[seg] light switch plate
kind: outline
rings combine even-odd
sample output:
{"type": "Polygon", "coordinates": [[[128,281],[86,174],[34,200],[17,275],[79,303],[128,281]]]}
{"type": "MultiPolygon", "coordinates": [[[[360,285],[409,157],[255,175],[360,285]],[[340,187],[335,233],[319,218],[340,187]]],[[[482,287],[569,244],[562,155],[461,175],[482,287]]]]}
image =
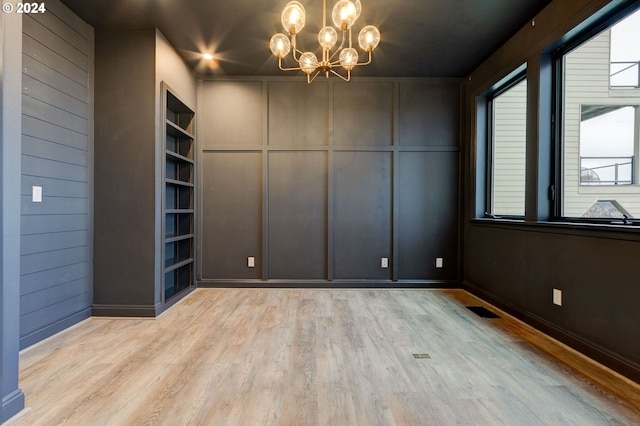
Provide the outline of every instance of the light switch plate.
{"type": "Polygon", "coordinates": [[[553,289],[553,302],[555,305],[562,306],[562,290],[557,289],[553,289]]]}
{"type": "Polygon", "coordinates": [[[41,203],[42,201],[42,187],[40,186],[32,186],[32,201],[34,202],[41,203]]]}
{"type": "Polygon", "coordinates": [[[388,258],[381,258],[381,268],[388,268],[388,258]]]}
{"type": "Polygon", "coordinates": [[[247,266],[250,268],[254,268],[255,266],[255,257],[248,257],[247,260],[247,266]]]}
{"type": "Polygon", "coordinates": [[[437,259],[436,257],[436,268],[443,268],[443,258],[438,257],[437,259]]]}

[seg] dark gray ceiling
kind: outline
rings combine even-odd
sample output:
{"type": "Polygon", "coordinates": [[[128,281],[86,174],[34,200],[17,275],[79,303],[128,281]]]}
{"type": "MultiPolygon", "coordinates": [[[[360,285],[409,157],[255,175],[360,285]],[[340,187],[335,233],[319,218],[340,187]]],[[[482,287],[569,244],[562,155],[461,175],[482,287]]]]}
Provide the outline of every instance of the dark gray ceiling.
{"type": "MultiPolygon", "coordinates": [[[[374,24],[380,29],[382,36],[381,44],[374,52],[374,63],[355,71],[358,75],[381,76],[464,77],[546,5],[549,0],[362,0],[363,13],[353,28],[357,31],[366,24],[374,24]]],[[[95,28],[158,28],[193,67],[197,72],[233,75],[278,75],[277,62],[269,50],[268,43],[272,34],[282,31],[279,14],[289,0],[61,0],[70,8],[95,28]],[[201,60],[200,55],[202,51],[212,51],[217,59],[216,66],[201,60]]],[[[317,35],[322,17],[322,0],[301,0],[307,12],[307,23],[299,39],[299,45],[313,51],[317,45],[317,35]]],[[[334,0],[327,0],[328,9],[333,8],[334,0]]]]}

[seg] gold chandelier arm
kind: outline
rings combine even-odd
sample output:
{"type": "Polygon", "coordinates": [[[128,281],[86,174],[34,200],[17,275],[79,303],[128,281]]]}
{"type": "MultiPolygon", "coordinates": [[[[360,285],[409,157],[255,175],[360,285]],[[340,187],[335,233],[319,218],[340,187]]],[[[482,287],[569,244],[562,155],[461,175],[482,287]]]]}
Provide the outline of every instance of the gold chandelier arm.
{"type": "Polygon", "coordinates": [[[320,71],[317,71],[313,77],[310,77],[310,74],[307,74],[307,83],[310,84],[311,84],[320,73],[320,71]]]}
{"type": "MultiPolygon", "coordinates": [[[[370,64],[372,61],[372,54],[371,52],[372,51],[368,52],[368,58],[367,62],[357,63],[352,66],[362,66],[370,64]]],[[[330,62],[329,65],[332,69],[332,67],[340,66],[340,61],[338,60],[336,61],[330,62]]]]}
{"type": "Polygon", "coordinates": [[[295,34],[291,36],[291,43],[292,49],[291,51],[293,59],[297,62],[299,62],[300,56],[296,57],[296,52],[299,55],[303,54],[304,52],[298,49],[296,45],[296,36],[295,34]]]}
{"type": "Polygon", "coordinates": [[[372,53],[370,50],[368,53],[368,61],[366,62],[361,63],[357,63],[353,66],[362,66],[370,64],[372,61],[372,53]]]}
{"type": "Polygon", "coordinates": [[[351,76],[350,70],[348,71],[347,72],[347,77],[345,77],[340,74],[332,69],[328,70],[333,74],[337,76],[343,80],[349,83],[351,76]]]}
{"type": "Polygon", "coordinates": [[[283,71],[301,71],[302,69],[301,67],[289,68],[282,67],[282,58],[279,58],[278,65],[280,70],[283,71]]]}
{"type": "Polygon", "coordinates": [[[300,54],[301,56],[304,52],[300,50],[296,49],[292,49],[292,55],[293,59],[297,62],[299,62],[300,58],[300,54]],[[298,53],[298,57],[296,57],[296,53],[298,53]]]}
{"type": "Polygon", "coordinates": [[[336,55],[340,53],[343,48],[344,48],[346,39],[346,31],[343,31],[342,34],[343,34],[342,41],[340,45],[335,52],[328,57],[327,61],[330,62],[331,62],[336,55]]]}

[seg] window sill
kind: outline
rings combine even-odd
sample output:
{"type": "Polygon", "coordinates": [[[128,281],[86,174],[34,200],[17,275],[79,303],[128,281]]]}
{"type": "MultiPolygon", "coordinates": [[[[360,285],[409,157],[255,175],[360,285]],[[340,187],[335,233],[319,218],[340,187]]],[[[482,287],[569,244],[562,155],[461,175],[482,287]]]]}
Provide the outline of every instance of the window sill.
{"type": "Polygon", "coordinates": [[[532,232],[554,233],[559,234],[576,235],[623,240],[640,241],[640,224],[625,225],[623,224],[612,224],[585,222],[559,221],[530,221],[510,219],[476,218],[470,220],[470,224],[474,226],[491,227],[505,229],[522,230],[532,232]]]}

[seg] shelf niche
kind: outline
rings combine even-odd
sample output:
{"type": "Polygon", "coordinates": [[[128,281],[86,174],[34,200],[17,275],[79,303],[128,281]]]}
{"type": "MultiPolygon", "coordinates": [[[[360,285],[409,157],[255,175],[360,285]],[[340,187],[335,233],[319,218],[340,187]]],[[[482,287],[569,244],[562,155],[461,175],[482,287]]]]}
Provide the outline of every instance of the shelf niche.
{"type": "Polygon", "coordinates": [[[162,289],[163,304],[186,290],[194,286],[195,240],[194,235],[194,167],[194,147],[195,139],[193,135],[194,112],[164,83],[162,89],[165,107],[165,130],[164,139],[165,161],[164,174],[165,198],[163,215],[164,225],[164,268],[162,289]]]}

